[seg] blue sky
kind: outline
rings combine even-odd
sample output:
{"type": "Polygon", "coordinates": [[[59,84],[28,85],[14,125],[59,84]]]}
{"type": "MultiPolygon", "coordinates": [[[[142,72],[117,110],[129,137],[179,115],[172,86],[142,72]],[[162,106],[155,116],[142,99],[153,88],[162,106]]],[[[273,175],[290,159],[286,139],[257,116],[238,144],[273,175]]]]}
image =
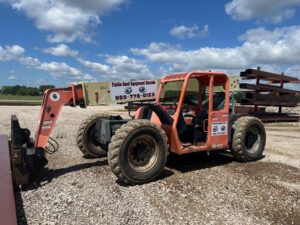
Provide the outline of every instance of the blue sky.
{"type": "Polygon", "coordinates": [[[44,84],[54,84],[58,86],[66,86],[67,82],[86,81],[109,81],[134,79],[159,78],[165,74],[195,70],[211,70],[225,71],[231,74],[238,75],[239,71],[252,67],[260,66],[264,69],[276,72],[281,72],[300,77],[300,17],[299,12],[300,0],[263,0],[259,1],[245,0],[212,1],[204,0],[167,0],[161,1],[127,0],[0,0],[0,86],[5,85],[21,84],[33,86],[44,84]]]}

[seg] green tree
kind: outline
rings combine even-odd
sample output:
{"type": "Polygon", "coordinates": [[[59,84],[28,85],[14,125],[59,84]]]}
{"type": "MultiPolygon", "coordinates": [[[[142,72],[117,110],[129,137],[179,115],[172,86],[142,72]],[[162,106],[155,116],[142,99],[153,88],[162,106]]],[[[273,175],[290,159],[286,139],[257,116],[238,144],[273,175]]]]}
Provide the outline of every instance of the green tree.
{"type": "Polygon", "coordinates": [[[52,88],[55,86],[51,85],[43,85],[38,88],[36,87],[29,87],[22,85],[24,86],[18,85],[14,85],[16,86],[2,86],[1,90],[0,88],[0,93],[4,95],[19,95],[24,96],[28,95],[31,96],[35,96],[42,95],[45,89],[52,88]]]}
{"type": "Polygon", "coordinates": [[[53,85],[40,85],[38,89],[40,94],[42,95],[45,91],[45,90],[53,88],[55,88],[55,86],[53,85]]]}
{"type": "Polygon", "coordinates": [[[13,92],[13,87],[11,86],[3,86],[1,90],[2,90],[2,94],[7,95],[14,93],[13,92]]]}

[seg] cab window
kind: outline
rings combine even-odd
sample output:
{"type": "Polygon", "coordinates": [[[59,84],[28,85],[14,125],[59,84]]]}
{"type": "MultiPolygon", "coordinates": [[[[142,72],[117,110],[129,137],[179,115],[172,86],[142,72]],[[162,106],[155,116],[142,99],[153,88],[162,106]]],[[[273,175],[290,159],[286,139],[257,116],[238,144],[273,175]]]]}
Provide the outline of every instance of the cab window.
{"type": "Polygon", "coordinates": [[[197,106],[199,101],[199,83],[197,79],[196,78],[192,78],[190,79],[189,79],[184,99],[184,104],[188,105],[189,106],[197,106]]]}

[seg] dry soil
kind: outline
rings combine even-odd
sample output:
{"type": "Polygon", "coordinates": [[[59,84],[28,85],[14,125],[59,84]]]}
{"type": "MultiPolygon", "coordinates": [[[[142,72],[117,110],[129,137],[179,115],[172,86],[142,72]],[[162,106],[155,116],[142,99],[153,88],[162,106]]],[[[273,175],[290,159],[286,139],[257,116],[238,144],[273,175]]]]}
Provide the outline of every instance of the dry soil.
{"type": "MultiPolygon", "coordinates": [[[[196,154],[180,157],[170,157],[167,167],[159,179],[148,184],[133,186],[125,186],[117,182],[115,177],[110,171],[106,158],[96,159],[85,159],[77,148],[75,142],[76,131],[81,121],[89,115],[101,111],[109,111],[113,114],[127,115],[122,106],[104,106],[100,108],[92,107],[85,109],[64,107],[58,120],[52,136],[59,142],[60,148],[58,152],[49,156],[49,162],[48,169],[41,174],[42,186],[36,189],[16,193],[17,208],[19,224],[83,224],[200,224],[300,224],[300,123],[266,124],[267,144],[263,159],[257,162],[241,163],[236,162],[229,156],[225,154],[196,154]]],[[[0,106],[0,133],[9,135],[10,127],[10,114],[16,114],[19,118],[21,125],[34,131],[37,125],[40,107],[0,106]]]]}

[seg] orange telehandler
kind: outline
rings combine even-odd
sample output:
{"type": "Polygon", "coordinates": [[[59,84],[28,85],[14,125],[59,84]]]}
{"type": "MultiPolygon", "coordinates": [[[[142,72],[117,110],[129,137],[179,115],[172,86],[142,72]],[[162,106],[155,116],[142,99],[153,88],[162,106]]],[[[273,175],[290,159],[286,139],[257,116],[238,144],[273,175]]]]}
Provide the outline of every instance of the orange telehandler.
{"type": "MultiPolygon", "coordinates": [[[[246,116],[242,117],[235,113],[235,98],[230,92],[229,79],[226,74],[218,72],[192,72],[165,76],[160,82],[155,102],[147,104],[139,108],[131,119],[124,119],[118,115],[98,114],[87,119],[80,125],[77,135],[77,145],[84,155],[92,157],[98,157],[107,154],[108,162],[111,170],[121,182],[133,184],[139,184],[151,181],[157,177],[164,168],[169,152],[181,155],[199,151],[230,150],[234,158],[240,161],[250,161],[260,159],[263,153],[266,141],[266,134],[264,126],[258,118],[246,116]]],[[[30,139],[30,131],[20,127],[17,117],[12,115],[12,124],[10,148],[13,179],[17,186],[34,182],[37,171],[47,165],[46,152],[53,153],[58,149],[58,143],[50,137],[52,131],[61,109],[65,105],[87,107],[86,94],[89,88],[82,83],[65,88],[48,89],[44,94],[40,115],[39,125],[34,140],[30,139]]],[[[140,94],[130,95],[133,87],[127,86],[122,95],[116,95],[118,99],[126,100],[128,96],[135,97],[143,96],[152,97],[154,93],[148,93],[144,86],[139,88],[140,94]]],[[[101,96],[96,92],[96,101],[101,103],[101,96]]],[[[113,90],[107,90],[108,94],[113,90]]]]}

